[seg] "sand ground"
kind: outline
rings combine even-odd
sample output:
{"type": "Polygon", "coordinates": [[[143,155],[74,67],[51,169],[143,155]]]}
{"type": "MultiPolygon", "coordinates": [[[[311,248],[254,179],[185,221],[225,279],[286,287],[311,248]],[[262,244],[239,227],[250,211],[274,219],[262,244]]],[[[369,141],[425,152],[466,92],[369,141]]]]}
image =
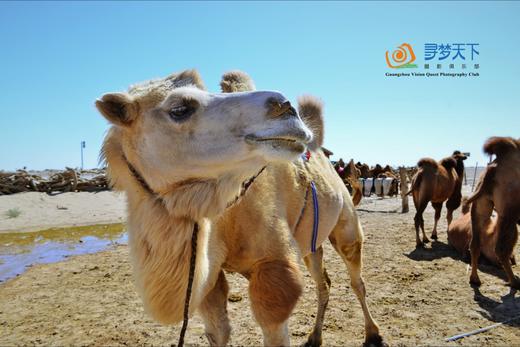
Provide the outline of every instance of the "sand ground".
{"type": "MultiPolygon", "coordinates": [[[[359,213],[365,233],[364,256],[364,272],[369,304],[373,315],[380,325],[382,335],[390,345],[486,345],[505,346],[520,345],[520,319],[487,332],[450,343],[443,341],[446,337],[486,326],[520,315],[520,296],[502,284],[501,271],[482,264],[480,273],[483,284],[478,292],[468,285],[468,267],[446,243],[445,210],[440,225],[440,239],[423,250],[416,250],[413,226],[413,203],[409,214],[400,214],[400,199],[391,198],[379,199],[363,199],[359,213]]],[[[0,285],[0,345],[167,345],[176,343],[180,326],[166,327],[156,324],[145,315],[133,286],[127,246],[119,246],[114,249],[100,253],[74,257],[64,262],[34,266],[22,275],[0,285]]],[[[323,338],[324,345],[360,346],[363,341],[363,315],[357,300],[350,287],[345,266],[327,242],[325,246],[325,262],[333,284],[325,322],[323,338]]],[[[231,345],[260,345],[262,341],[261,331],[255,323],[249,308],[246,280],[239,275],[228,274],[231,292],[228,308],[232,326],[231,345]]],[[[313,323],[316,310],[315,285],[303,267],[305,278],[305,291],[290,319],[291,344],[303,344],[313,323]]],[[[187,334],[187,343],[207,345],[200,317],[195,317],[190,322],[187,334]]],[[[431,230],[433,223],[433,210],[429,207],[425,214],[426,230],[431,230]]],[[[514,270],[518,275],[520,271],[517,265],[514,270]]]]}
{"type": "Polygon", "coordinates": [[[10,195],[0,196],[0,232],[23,231],[30,231],[41,230],[56,227],[77,226],[123,222],[126,216],[125,207],[126,198],[124,194],[107,191],[95,193],[67,193],[52,195],[36,192],[29,192],[10,195]],[[10,209],[17,209],[20,214],[15,218],[9,218],[8,213],[10,209]]]}

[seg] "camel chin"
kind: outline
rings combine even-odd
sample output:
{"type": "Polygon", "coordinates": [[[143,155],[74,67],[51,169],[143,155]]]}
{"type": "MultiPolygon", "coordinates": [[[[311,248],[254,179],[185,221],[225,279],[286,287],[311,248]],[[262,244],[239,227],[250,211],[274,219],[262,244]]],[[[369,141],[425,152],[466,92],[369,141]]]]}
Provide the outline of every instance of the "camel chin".
{"type": "Polygon", "coordinates": [[[245,141],[264,157],[267,161],[272,162],[285,161],[283,162],[291,161],[296,159],[305,152],[307,148],[306,144],[312,141],[313,136],[311,131],[307,128],[303,122],[291,120],[288,124],[283,124],[287,126],[287,130],[282,132],[270,130],[262,131],[245,136],[245,141]]]}
{"type": "Polygon", "coordinates": [[[284,162],[291,161],[296,159],[305,152],[306,148],[305,144],[299,141],[283,138],[266,138],[246,137],[246,142],[255,147],[255,151],[259,152],[268,162],[284,162]]]}

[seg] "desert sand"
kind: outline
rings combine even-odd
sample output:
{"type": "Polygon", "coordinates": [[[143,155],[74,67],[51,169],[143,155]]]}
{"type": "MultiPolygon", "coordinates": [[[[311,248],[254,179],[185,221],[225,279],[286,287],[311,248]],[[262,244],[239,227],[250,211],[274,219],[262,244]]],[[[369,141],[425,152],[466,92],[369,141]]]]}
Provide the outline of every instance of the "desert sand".
{"type": "Polygon", "coordinates": [[[96,193],[65,193],[54,195],[49,195],[45,193],[31,192],[0,196],[0,232],[25,231],[41,230],[56,227],[78,226],[100,224],[106,224],[123,222],[126,216],[125,205],[126,199],[124,194],[110,191],[104,191],[96,193]],[[12,209],[17,209],[21,213],[15,218],[9,218],[8,211],[12,209]]]}
{"type": "MultiPolygon", "coordinates": [[[[484,264],[480,267],[483,284],[479,291],[470,288],[468,281],[468,266],[446,242],[446,223],[444,210],[439,228],[439,242],[429,243],[426,249],[416,250],[413,223],[414,208],[411,202],[411,211],[406,214],[399,213],[401,201],[397,198],[374,198],[362,199],[358,210],[365,234],[364,255],[364,277],[366,282],[369,305],[385,339],[391,346],[440,345],[487,345],[505,346],[520,345],[520,320],[455,342],[445,343],[446,337],[480,328],[520,315],[520,297],[503,284],[502,271],[484,264]]],[[[181,324],[171,327],[161,326],[146,316],[133,286],[127,246],[118,246],[105,252],[73,257],[58,263],[33,266],[21,276],[0,284],[0,345],[167,345],[176,343],[181,324]]],[[[326,314],[323,338],[324,345],[360,346],[363,341],[363,316],[357,300],[350,287],[345,266],[327,242],[325,246],[325,261],[332,283],[329,307],[326,314]]],[[[237,274],[227,274],[231,290],[228,306],[232,327],[231,345],[260,345],[262,341],[261,331],[255,323],[249,308],[246,280],[237,274]]],[[[290,319],[291,344],[296,345],[304,343],[313,323],[316,310],[315,285],[302,265],[305,276],[305,291],[290,319]]],[[[124,208],[124,198],[97,194],[90,198],[77,198],[92,203],[91,218],[98,217],[96,209],[111,201],[117,206],[112,206],[114,214],[98,218],[124,218],[124,214],[118,215],[114,212],[124,208]]],[[[207,345],[201,319],[195,316],[190,322],[186,343],[207,345]]],[[[76,218],[72,202],[68,210],[52,211],[54,218],[44,218],[47,224],[57,224],[60,213],[70,213],[71,218],[76,218]]],[[[424,216],[426,228],[430,232],[433,225],[433,210],[429,206],[424,216]]],[[[66,224],[87,222],[79,219],[60,219],[66,224]]],[[[16,196],[8,205],[0,198],[1,210],[17,201],[16,196]]],[[[49,200],[47,209],[56,208],[57,200],[49,200]]],[[[11,224],[11,228],[27,229],[22,224],[11,224]]],[[[30,219],[31,227],[36,227],[40,221],[30,219]]],[[[31,209],[20,207],[29,216],[31,209]]],[[[5,229],[7,224],[2,220],[1,228],[5,229]]],[[[513,271],[520,273],[517,265],[513,271]]],[[[40,213],[49,212],[43,208],[40,213]]]]}

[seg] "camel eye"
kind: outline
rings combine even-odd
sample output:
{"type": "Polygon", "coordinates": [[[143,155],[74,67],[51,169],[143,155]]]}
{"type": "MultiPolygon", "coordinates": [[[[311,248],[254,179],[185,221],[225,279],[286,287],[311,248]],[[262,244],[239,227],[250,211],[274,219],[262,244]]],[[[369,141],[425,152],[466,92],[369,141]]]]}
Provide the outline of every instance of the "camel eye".
{"type": "Polygon", "coordinates": [[[177,122],[181,122],[187,120],[194,112],[195,114],[195,108],[191,106],[187,105],[183,105],[181,106],[174,107],[169,111],[169,115],[171,119],[177,122]]]}

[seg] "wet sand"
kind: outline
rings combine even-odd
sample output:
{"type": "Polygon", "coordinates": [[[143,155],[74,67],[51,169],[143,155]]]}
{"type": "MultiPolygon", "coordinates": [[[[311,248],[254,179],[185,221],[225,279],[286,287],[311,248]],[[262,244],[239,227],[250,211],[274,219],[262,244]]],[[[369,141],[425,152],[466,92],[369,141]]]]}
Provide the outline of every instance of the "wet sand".
{"type": "MultiPolygon", "coordinates": [[[[364,256],[364,271],[369,305],[385,339],[391,345],[485,345],[508,346],[520,344],[520,320],[456,342],[446,343],[444,338],[493,324],[520,314],[520,296],[503,285],[502,271],[491,266],[481,265],[482,288],[477,292],[468,285],[468,267],[447,244],[445,214],[444,210],[439,228],[439,241],[429,245],[423,250],[416,250],[413,223],[413,203],[408,214],[400,214],[400,198],[371,198],[362,200],[359,213],[365,233],[364,256]]],[[[0,285],[0,345],[164,345],[176,343],[180,326],[166,327],[156,324],[145,315],[133,286],[127,246],[118,246],[114,250],[70,258],[63,262],[34,266],[22,275],[0,285]]],[[[324,346],[337,345],[359,346],[363,341],[363,315],[357,300],[350,287],[346,267],[327,242],[325,246],[325,263],[332,281],[331,295],[325,321],[323,340],[324,346]]],[[[262,341],[261,331],[255,323],[249,308],[246,279],[234,274],[227,274],[231,290],[228,306],[232,326],[231,345],[260,345],[262,341]]],[[[306,285],[304,292],[290,320],[291,343],[297,345],[305,342],[307,334],[311,331],[316,309],[315,286],[302,265],[306,285]]],[[[190,321],[186,343],[207,345],[200,317],[195,317],[190,321]]],[[[433,227],[433,210],[429,206],[425,214],[425,225],[428,231],[433,227]]],[[[520,271],[517,265],[514,270],[518,275],[520,271]]]]}

